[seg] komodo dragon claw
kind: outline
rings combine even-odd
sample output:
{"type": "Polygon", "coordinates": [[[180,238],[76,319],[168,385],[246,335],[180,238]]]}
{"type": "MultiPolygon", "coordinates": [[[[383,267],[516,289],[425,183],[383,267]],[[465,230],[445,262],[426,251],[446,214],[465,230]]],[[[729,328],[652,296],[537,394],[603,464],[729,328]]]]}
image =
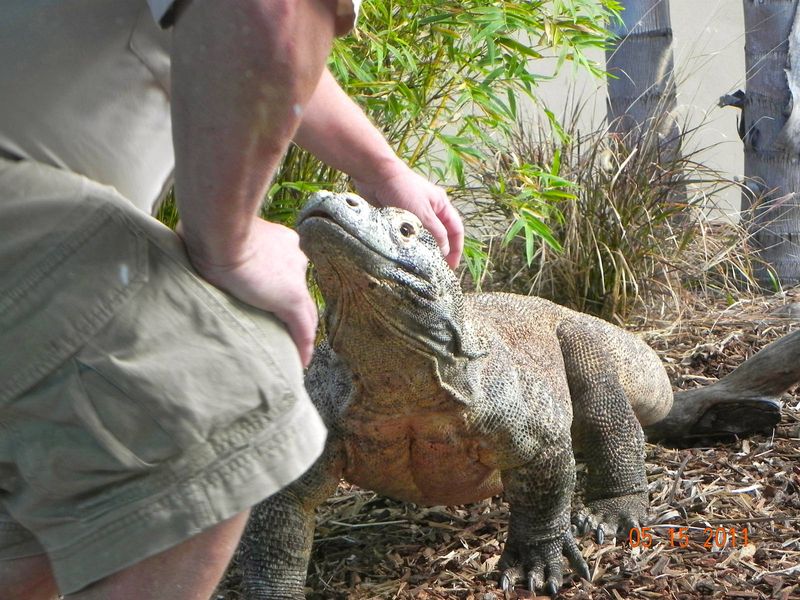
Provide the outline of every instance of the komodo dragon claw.
{"type": "Polygon", "coordinates": [[[646,494],[636,493],[612,498],[601,499],[590,502],[571,518],[579,535],[583,535],[593,529],[598,545],[604,542],[606,534],[614,534],[618,537],[627,537],[631,529],[639,528],[641,523],[647,518],[647,499],[646,494]]]}
{"type": "Polygon", "coordinates": [[[517,582],[526,576],[529,590],[535,592],[542,589],[551,597],[556,596],[563,582],[562,563],[562,554],[566,556],[571,566],[582,579],[591,580],[590,570],[570,532],[565,533],[554,539],[507,545],[499,564],[502,574],[499,587],[505,592],[511,591],[517,582]]]}

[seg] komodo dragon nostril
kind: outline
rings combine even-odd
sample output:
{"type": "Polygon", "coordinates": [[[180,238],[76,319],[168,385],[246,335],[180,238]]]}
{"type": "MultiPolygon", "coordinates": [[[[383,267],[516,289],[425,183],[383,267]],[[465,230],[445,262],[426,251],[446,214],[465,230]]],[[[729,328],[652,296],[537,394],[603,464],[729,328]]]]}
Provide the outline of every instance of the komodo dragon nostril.
{"type": "Polygon", "coordinates": [[[359,205],[358,201],[354,198],[350,196],[346,197],[346,203],[350,206],[354,208],[359,206],[359,205]]]}

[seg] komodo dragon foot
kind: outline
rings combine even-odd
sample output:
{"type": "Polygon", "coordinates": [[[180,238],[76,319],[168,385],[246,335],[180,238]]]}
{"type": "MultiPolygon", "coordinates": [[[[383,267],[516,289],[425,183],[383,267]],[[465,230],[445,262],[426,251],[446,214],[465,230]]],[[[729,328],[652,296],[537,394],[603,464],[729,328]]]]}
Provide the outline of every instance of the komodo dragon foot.
{"type": "Polygon", "coordinates": [[[576,528],[578,534],[583,535],[593,529],[598,543],[603,544],[606,535],[627,536],[631,529],[638,528],[647,517],[648,501],[647,492],[644,493],[636,493],[610,498],[599,499],[589,502],[584,506],[575,507],[572,516],[572,523],[576,528]]]}
{"type": "Polygon", "coordinates": [[[534,539],[518,539],[512,531],[498,565],[502,573],[500,585],[504,592],[510,592],[518,581],[527,579],[528,588],[533,592],[542,589],[552,597],[556,595],[563,582],[562,563],[562,554],[567,557],[572,568],[585,580],[591,580],[590,570],[569,530],[554,538],[534,539]]]}

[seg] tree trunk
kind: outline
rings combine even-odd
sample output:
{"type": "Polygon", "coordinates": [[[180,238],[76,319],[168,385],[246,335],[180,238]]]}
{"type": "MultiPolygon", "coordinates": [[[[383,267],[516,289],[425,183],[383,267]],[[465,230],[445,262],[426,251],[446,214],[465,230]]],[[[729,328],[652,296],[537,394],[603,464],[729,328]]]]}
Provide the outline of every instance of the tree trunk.
{"type": "Polygon", "coordinates": [[[665,143],[674,148],[679,140],[679,129],[673,115],[676,105],[676,95],[669,0],[623,0],[622,22],[613,22],[611,28],[614,39],[606,53],[606,69],[612,77],[608,78],[608,118],[611,130],[636,142],[649,131],[654,130],[659,134],[661,144],[665,143]]]}
{"type": "MultiPolygon", "coordinates": [[[[784,285],[800,284],[800,157],[800,28],[800,14],[797,0],[744,0],[746,85],[742,117],[746,187],[742,197],[742,213],[760,256],[784,285]]],[[[756,269],[757,278],[764,285],[771,284],[772,277],[766,265],[756,269]]]]}

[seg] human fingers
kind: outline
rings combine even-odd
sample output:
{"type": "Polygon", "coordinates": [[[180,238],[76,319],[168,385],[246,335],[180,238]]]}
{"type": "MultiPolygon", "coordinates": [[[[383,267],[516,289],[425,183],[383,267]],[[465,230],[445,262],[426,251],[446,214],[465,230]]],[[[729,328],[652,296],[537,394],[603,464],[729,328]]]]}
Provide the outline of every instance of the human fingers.
{"type": "Polygon", "coordinates": [[[449,238],[449,233],[439,217],[431,207],[426,210],[421,211],[420,219],[423,225],[433,236],[444,256],[448,256],[451,252],[449,238]]]}
{"type": "Polygon", "coordinates": [[[275,316],[285,323],[300,355],[303,366],[307,367],[312,357],[318,321],[318,315],[316,306],[306,289],[305,293],[289,299],[274,311],[275,316]]]}
{"type": "Polygon", "coordinates": [[[446,232],[448,243],[448,250],[443,252],[450,267],[454,269],[458,266],[463,251],[464,243],[464,227],[460,215],[453,205],[447,200],[436,215],[441,223],[446,232]]]}

